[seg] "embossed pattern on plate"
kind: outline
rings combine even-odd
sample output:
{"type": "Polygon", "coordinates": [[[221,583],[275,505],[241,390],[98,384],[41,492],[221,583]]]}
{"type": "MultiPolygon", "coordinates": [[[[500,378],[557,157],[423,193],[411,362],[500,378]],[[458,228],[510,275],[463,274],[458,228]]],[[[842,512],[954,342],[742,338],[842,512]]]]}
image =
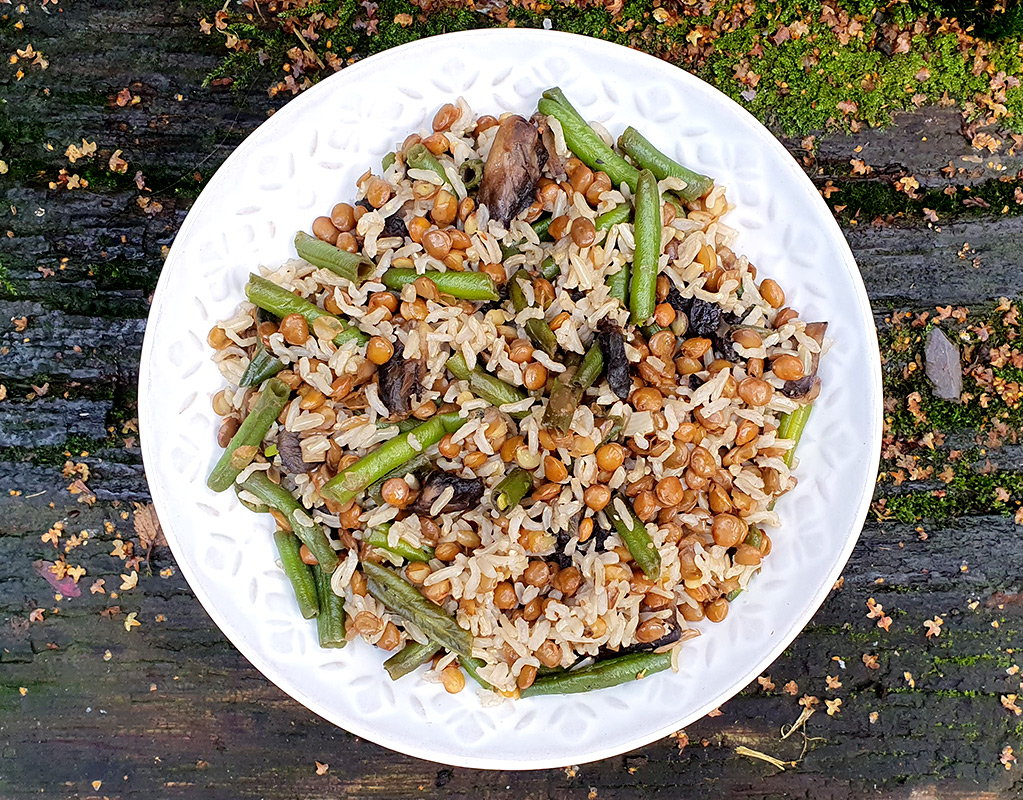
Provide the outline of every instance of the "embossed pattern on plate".
{"type": "Polygon", "coordinates": [[[701,81],[648,55],[584,37],[545,31],[493,30],[444,35],[394,49],[348,68],[295,99],[261,126],[229,157],[195,203],[170,252],[154,299],[143,351],[140,385],[140,424],[147,477],[167,538],[190,586],[219,627],[259,670],[305,706],[345,729],[403,753],[460,766],[519,769],[561,766],[614,755],[667,735],[724,702],[754,678],[796,636],[823,600],[855,544],[869,504],[880,445],[880,370],[873,323],[862,281],[842,234],[809,180],[777,141],[743,109],[701,81]],[[685,646],[680,671],[592,694],[539,698],[483,709],[471,688],[454,696],[413,676],[392,684],[381,666],[383,653],[357,642],[340,651],[318,649],[314,624],[302,620],[283,574],[275,568],[270,519],[246,512],[231,491],[216,496],[205,487],[204,479],[218,454],[211,396],[224,385],[204,342],[212,321],[229,315],[242,296],[247,274],[259,264],[278,265],[292,254],[292,235],[340,200],[351,200],[355,179],[452,97],[461,93],[478,113],[533,112],[541,90],[559,84],[584,115],[617,132],[632,123],[674,156],[723,182],[735,207],[726,220],[741,232],[737,250],[748,255],[763,275],[777,278],[805,319],[827,319],[835,343],[820,370],[825,386],[800,449],[799,486],[779,506],[784,521],[763,571],[726,620],[685,646]]]}

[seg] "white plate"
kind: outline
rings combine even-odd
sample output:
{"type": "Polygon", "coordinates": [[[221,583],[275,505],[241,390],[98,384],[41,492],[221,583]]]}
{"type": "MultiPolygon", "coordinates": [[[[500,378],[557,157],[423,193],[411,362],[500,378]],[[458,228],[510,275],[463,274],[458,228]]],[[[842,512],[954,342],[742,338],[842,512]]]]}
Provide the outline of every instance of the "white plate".
{"type": "Polygon", "coordinates": [[[458,766],[507,769],[554,767],[596,760],[647,744],[690,723],[724,702],[760,674],[809,621],[843,568],[865,519],[876,472],[881,432],[881,380],[872,315],[854,259],[829,210],[800,168],[769,132],[734,102],[688,73],[633,50],[578,36],[537,30],[488,30],[428,38],[367,59],[319,83],[272,116],[229,157],[199,197],[174,242],[154,298],[142,355],[139,404],[143,455],[152,495],[169,543],[190,586],[218,626],[264,675],[308,708],[353,733],[403,753],[458,766]],[[533,112],[541,91],[557,84],[588,119],[598,120],[616,135],[631,123],[681,161],[718,179],[736,208],[726,220],[741,232],[736,251],[747,254],[763,275],[777,278],[805,320],[827,320],[834,345],[822,362],[823,388],[799,451],[798,488],[779,503],[784,526],[772,534],[774,550],[750,590],[733,603],[728,619],[684,646],[680,674],[664,673],[627,685],[585,695],[538,698],[483,708],[471,687],[455,696],[414,676],[392,683],[381,668],[382,652],[358,642],[338,651],[318,648],[314,624],[301,619],[285,578],[275,565],[270,519],[245,511],[232,492],[213,494],[204,480],[219,453],[211,396],[224,385],[205,342],[208,329],[237,306],[249,273],[259,264],[276,266],[292,255],[292,236],[337,202],[353,198],[355,179],[412,131],[428,124],[439,105],[463,95],[477,113],[533,112]]]}

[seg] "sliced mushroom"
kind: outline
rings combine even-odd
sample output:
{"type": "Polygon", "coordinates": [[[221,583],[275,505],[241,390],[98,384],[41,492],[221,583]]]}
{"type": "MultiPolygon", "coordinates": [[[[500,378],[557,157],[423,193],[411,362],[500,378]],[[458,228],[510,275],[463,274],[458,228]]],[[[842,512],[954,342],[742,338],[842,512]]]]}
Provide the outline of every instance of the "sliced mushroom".
{"type": "Polygon", "coordinates": [[[305,462],[303,458],[299,434],[281,428],[277,435],[277,443],[278,453],[282,464],[287,472],[291,474],[299,474],[308,472],[316,466],[305,462]]]}
{"type": "Polygon", "coordinates": [[[605,376],[612,391],[621,399],[627,399],[631,392],[632,382],[629,370],[629,364],[624,347],[624,339],[620,330],[612,324],[602,325],[598,333],[600,345],[604,360],[605,376]]]}
{"type": "Polygon", "coordinates": [[[430,513],[432,507],[449,487],[453,490],[453,495],[438,513],[464,511],[478,506],[484,493],[484,484],[482,478],[465,479],[451,473],[440,471],[433,471],[424,479],[420,493],[412,508],[415,513],[422,514],[430,513]]]}
{"type": "Polygon", "coordinates": [[[501,122],[484,167],[482,180],[478,196],[479,203],[487,206],[491,218],[505,225],[530,203],[548,156],[536,127],[518,115],[510,115],[501,122]]]}
{"type": "Polygon", "coordinates": [[[421,391],[421,384],[425,364],[419,359],[406,360],[397,349],[390,359],[378,368],[378,377],[381,400],[393,415],[406,415],[411,411],[410,398],[421,391]]]}
{"type": "Polygon", "coordinates": [[[681,638],[681,627],[676,623],[670,620],[663,620],[667,628],[666,634],[658,639],[647,643],[636,643],[632,645],[614,650],[606,648],[600,648],[598,655],[598,661],[602,659],[621,656],[633,653],[651,652],[676,642],[681,638]]]}

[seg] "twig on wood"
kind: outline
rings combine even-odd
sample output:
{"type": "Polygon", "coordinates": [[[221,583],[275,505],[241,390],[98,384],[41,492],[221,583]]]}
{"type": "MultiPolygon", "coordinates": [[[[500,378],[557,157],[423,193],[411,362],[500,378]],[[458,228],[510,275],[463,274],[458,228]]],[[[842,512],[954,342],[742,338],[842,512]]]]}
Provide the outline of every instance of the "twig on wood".
{"type": "Polygon", "coordinates": [[[321,69],[327,69],[324,63],[318,55],[311,47],[301,32],[295,27],[293,31],[307,53],[313,57],[321,69]]]}
{"type": "Polygon", "coordinates": [[[762,752],[743,746],[738,746],[735,751],[737,754],[746,756],[764,761],[783,771],[785,770],[786,766],[796,766],[796,762],[792,761],[782,761],[762,752]]]}
{"type": "Polygon", "coordinates": [[[781,731],[781,739],[784,740],[786,739],[802,727],[810,717],[814,714],[816,709],[812,707],[804,707],[800,715],[792,726],[787,731],[783,725],[781,731]]]}

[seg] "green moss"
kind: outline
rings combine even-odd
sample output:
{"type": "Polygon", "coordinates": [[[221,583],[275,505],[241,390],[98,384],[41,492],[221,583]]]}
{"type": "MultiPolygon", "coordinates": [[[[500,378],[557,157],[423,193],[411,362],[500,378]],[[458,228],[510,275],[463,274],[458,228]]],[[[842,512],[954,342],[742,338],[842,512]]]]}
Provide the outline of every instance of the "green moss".
{"type": "MultiPolygon", "coordinates": [[[[732,29],[720,19],[730,19],[740,6],[723,0],[681,10],[675,7],[669,21],[660,23],[651,15],[656,5],[648,0],[630,0],[615,17],[602,8],[540,2],[504,6],[509,24],[537,28],[548,18],[555,29],[591,36],[645,50],[701,75],[762,119],[793,134],[824,128],[844,119],[838,104],[856,103],[850,117],[875,125],[889,122],[893,111],[915,107],[913,96],[921,93],[932,103],[946,94],[963,104],[989,92],[990,74],[973,75],[973,54],[962,55],[955,32],[915,35],[909,52],[888,55],[875,43],[875,14],[881,9],[883,22],[909,29],[920,14],[957,14],[994,41],[987,56],[993,70],[1015,75],[1023,70],[1019,46],[1023,31],[1018,11],[992,15],[982,3],[962,14],[956,3],[925,1],[883,5],[875,0],[844,0],[843,6],[862,21],[862,34],[843,42],[821,19],[822,5],[816,0],[791,5],[762,0],[744,4],[739,26],[732,29]],[[805,33],[783,41],[777,35],[781,27],[798,21],[806,25],[805,33]],[[760,77],[755,89],[737,75],[739,65],[760,77]],[[700,46],[693,49],[690,38],[697,31],[702,38],[700,46]]],[[[261,78],[260,53],[265,54],[274,72],[287,60],[286,52],[300,42],[286,27],[293,18],[316,21],[320,13],[337,23],[309,45],[323,61],[332,53],[346,62],[437,33],[501,26],[496,15],[477,12],[468,1],[451,0],[426,13],[406,0],[380,0],[369,26],[365,10],[354,0],[328,0],[274,15],[264,12],[261,18],[236,18],[228,30],[251,45],[248,51],[230,53],[209,78],[232,77],[237,88],[261,78]],[[394,21],[398,15],[410,15],[416,22],[406,27],[394,21]]],[[[1007,126],[1023,127],[1023,88],[1006,89],[1007,126]]]]}
{"type": "Polygon", "coordinates": [[[993,667],[1004,668],[1011,666],[1011,659],[1004,655],[997,655],[993,653],[977,653],[979,654],[944,656],[934,656],[933,661],[935,667],[952,666],[966,668],[971,668],[983,665],[989,665],[993,667]]]}
{"type": "Polygon", "coordinates": [[[11,462],[30,461],[35,464],[44,465],[62,465],[70,458],[79,458],[82,452],[92,453],[111,446],[123,446],[122,442],[105,439],[98,439],[77,435],[73,435],[60,445],[51,445],[34,448],[18,447],[0,447],[0,462],[11,462]]]}
{"type": "MultiPolygon", "coordinates": [[[[950,217],[963,218],[989,216],[993,213],[1015,216],[1023,214],[1023,206],[1015,201],[1014,193],[1020,184],[1016,181],[989,180],[976,185],[967,191],[961,189],[951,196],[940,189],[921,189],[916,192],[917,197],[912,198],[896,189],[894,185],[881,179],[844,179],[836,192],[832,193],[828,202],[842,211],[835,210],[835,216],[840,222],[848,223],[855,218],[859,224],[866,224],[878,218],[916,220],[924,219],[926,209],[937,213],[939,222],[950,217]],[[977,198],[987,203],[987,207],[976,205],[963,205],[966,198],[977,198]]],[[[825,183],[817,179],[818,187],[825,183]]]]}
{"type": "Polygon", "coordinates": [[[0,299],[10,299],[17,296],[17,292],[14,285],[11,280],[8,268],[4,264],[0,259],[0,299]]]}

